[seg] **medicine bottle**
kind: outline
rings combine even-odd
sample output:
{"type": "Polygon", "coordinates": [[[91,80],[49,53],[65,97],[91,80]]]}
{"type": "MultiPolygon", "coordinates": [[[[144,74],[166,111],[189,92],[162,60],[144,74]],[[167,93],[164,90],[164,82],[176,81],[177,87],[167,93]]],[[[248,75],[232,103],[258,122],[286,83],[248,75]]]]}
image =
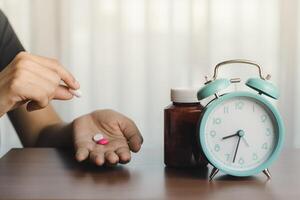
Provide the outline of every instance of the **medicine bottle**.
{"type": "Polygon", "coordinates": [[[200,151],[197,141],[197,124],[201,114],[203,108],[197,98],[197,89],[181,88],[171,89],[171,98],[172,104],[165,108],[164,113],[164,161],[166,166],[171,167],[188,167],[205,166],[207,162],[203,155],[200,151]]]}

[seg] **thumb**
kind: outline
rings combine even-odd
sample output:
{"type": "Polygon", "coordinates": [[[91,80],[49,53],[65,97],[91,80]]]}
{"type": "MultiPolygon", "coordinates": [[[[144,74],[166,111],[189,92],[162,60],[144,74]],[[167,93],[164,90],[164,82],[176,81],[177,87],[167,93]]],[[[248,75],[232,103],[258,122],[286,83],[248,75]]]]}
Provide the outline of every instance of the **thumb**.
{"type": "Polygon", "coordinates": [[[138,152],[140,149],[143,142],[143,138],[140,132],[134,122],[128,119],[125,119],[124,121],[120,123],[120,128],[128,142],[129,148],[134,152],[138,152]]]}
{"type": "Polygon", "coordinates": [[[59,85],[56,90],[53,99],[62,100],[69,100],[73,98],[73,94],[70,92],[68,87],[63,85],[59,85]]]}
{"type": "MultiPolygon", "coordinates": [[[[53,99],[62,100],[69,100],[73,98],[73,96],[70,92],[68,88],[68,87],[61,85],[59,85],[56,90],[54,95],[53,99]]],[[[38,104],[39,103],[35,101],[31,101],[29,102],[28,102],[27,106],[27,110],[29,111],[33,111],[38,110],[44,108],[42,107],[38,104]]]]}

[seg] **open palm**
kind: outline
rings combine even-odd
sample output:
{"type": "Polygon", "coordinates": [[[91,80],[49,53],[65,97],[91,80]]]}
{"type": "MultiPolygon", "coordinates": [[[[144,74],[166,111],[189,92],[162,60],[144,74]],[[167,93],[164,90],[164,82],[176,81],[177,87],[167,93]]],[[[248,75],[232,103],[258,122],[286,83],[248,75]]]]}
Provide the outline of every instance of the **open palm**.
{"type": "Polygon", "coordinates": [[[98,110],[86,115],[80,117],[76,119],[73,123],[74,135],[73,135],[76,154],[76,158],[79,162],[85,160],[89,158],[92,162],[98,165],[108,164],[113,165],[119,163],[126,163],[130,161],[131,157],[130,151],[136,152],[139,151],[143,141],[142,137],[138,129],[133,121],[121,114],[112,110],[98,110]],[[108,139],[109,143],[105,145],[100,145],[93,141],[93,136],[98,133],[103,134],[104,138],[108,139]]]}

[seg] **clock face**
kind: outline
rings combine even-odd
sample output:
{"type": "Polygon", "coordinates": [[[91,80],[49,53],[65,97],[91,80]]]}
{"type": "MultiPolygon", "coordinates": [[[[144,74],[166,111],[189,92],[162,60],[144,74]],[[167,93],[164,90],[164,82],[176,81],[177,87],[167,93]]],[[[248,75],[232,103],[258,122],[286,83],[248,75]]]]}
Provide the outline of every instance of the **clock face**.
{"type": "MultiPolygon", "coordinates": [[[[242,174],[246,171],[249,172],[259,168],[270,160],[278,145],[279,135],[278,120],[269,106],[260,101],[256,98],[249,96],[240,96],[236,95],[221,101],[220,101],[213,106],[206,115],[205,120],[201,125],[201,131],[200,135],[201,145],[205,147],[205,152],[210,161],[218,168],[229,172],[233,172],[232,175],[242,174]]],[[[246,175],[252,175],[250,174],[243,174],[246,175]]]]}

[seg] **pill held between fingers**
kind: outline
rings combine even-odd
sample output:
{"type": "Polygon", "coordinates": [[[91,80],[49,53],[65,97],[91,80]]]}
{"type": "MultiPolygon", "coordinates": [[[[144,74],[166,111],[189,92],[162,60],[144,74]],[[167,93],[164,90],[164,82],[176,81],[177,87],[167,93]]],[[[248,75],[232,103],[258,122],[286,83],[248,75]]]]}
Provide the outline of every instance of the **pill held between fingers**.
{"type": "Polygon", "coordinates": [[[97,144],[104,145],[108,144],[109,143],[108,139],[102,138],[104,139],[99,140],[97,143],[97,144]]]}
{"type": "Polygon", "coordinates": [[[70,93],[77,97],[78,98],[82,97],[82,91],[78,89],[78,90],[69,89],[70,93]]]}
{"type": "Polygon", "coordinates": [[[99,133],[95,135],[94,134],[93,139],[96,143],[97,142],[105,137],[100,133],[99,133]]]}

